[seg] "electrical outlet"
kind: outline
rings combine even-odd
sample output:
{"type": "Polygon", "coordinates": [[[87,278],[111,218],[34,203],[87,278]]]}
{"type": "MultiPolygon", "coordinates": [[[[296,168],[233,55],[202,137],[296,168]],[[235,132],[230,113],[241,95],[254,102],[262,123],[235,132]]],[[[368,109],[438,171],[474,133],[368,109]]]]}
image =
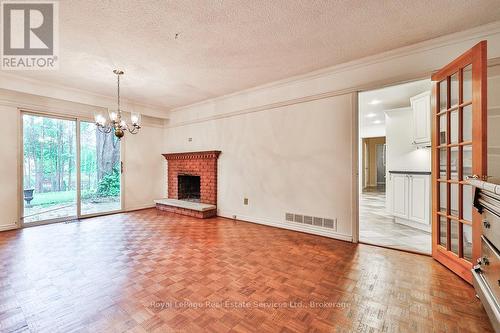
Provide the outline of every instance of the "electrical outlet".
{"type": "Polygon", "coordinates": [[[237,216],[236,215],[232,215],[232,217],[235,221],[237,218],[237,216]]]}
{"type": "Polygon", "coordinates": [[[188,139],[188,142],[192,142],[192,138],[190,136],[188,139]]]}
{"type": "Polygon", "coordinates": [[[248,205],[248,198],[244,198],[244,205],[248,205]]]}

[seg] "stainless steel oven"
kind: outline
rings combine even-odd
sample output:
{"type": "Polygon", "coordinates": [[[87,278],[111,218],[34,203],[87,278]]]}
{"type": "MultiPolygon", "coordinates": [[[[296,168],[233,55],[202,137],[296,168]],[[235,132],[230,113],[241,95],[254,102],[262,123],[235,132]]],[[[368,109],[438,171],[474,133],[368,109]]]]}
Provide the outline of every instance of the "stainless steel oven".
{"type": "Polygon", "coordinates": [[[476,186],[474,205],[482,215],[481,256],[473,270],[473,281],[474,287],[479,298],[480,298],[496,332],[500,333],[500,185],[479,181],[471,181],[472,185],[476,186]]]}

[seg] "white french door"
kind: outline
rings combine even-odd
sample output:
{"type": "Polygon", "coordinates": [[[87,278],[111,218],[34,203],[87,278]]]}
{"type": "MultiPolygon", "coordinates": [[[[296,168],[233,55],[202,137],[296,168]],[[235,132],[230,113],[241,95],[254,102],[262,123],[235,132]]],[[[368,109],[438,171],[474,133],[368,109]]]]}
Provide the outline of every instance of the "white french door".
{"type": "Polygon", "coordinates": [[[22,134],[22,161],[21,222],[22,226],[30,226],[72,220],[82,217],[98,215],[122,210],[121,182],[121,155],[120,142],[112,134],[104,134],[98,131],[94,123],[73,117],[64,117],[31,112],[21,112],[22,134]]]}

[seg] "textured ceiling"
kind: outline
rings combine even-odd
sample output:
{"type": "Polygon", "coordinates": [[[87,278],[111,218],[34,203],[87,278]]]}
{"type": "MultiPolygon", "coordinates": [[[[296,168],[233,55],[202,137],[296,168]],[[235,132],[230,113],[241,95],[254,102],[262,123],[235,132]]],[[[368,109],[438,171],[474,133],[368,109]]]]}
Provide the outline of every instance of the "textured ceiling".
{"type": "Polygon", "coordinates": [[[156,0],[60,0],[60,71],[47,72],[19,72],[11,73],[50,83],[72,87],[111,96],[115,94],[115,82],[112,69],[118,66],[126,71],[123,84],[123,96],[133,101],[170,108],[188,104],[363,57],[495,21],[500,19],[500,7],[497,0],[466,1],[460,0],[395,0],[391,1],[335,0],[242,0],[238,1],[208,0],[182,0],[178,1],[156,0]]]}

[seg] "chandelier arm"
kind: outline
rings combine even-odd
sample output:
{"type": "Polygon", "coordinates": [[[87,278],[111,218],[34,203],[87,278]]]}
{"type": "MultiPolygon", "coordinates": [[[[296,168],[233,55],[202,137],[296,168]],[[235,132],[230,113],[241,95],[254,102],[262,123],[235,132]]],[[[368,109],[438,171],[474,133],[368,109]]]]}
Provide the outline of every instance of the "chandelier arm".
{"type": "Polygon", "coordinates": [[[138,129],[135,127],[131,128],[133,129],[128,128],[129,133],[133,134],[133,135],[138,133],[138,129]]]}
{"type": "Polygon", "coordinates": [[[109,134],[112,130],[113,129],[109,126],[105,126],[98,124],[97,123],[97,127],[99,131],[100,132],[104,134],[109,134]]]}

